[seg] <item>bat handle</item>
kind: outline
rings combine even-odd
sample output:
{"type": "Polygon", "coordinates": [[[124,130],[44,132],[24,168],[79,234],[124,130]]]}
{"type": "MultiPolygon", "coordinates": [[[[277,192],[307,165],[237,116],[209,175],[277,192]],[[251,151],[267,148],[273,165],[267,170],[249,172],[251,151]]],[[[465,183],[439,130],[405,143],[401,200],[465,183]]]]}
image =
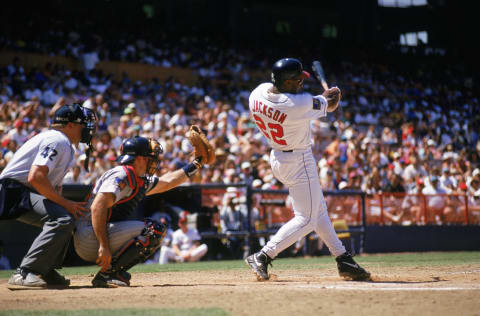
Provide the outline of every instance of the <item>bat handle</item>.
{"type": "Polygon", "coordinates": [[[322,80],[321,83],[321,84],[325,91],[329,89],[328,85],[326,81],[322,80]]]}

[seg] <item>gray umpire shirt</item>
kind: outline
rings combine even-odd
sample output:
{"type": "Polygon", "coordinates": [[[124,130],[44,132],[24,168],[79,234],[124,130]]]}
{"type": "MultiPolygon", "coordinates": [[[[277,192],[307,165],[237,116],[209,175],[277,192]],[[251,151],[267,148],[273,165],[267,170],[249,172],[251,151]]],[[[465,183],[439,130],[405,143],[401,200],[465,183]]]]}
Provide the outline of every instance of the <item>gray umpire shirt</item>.
{"type": "Polygon", "coordinates": [[[47,177],[53,187],[57,188],[61,186],[64,177],[74,162],[74,157],[75,149],[65,134],[56,130],[48,130],[37,135],[29,140],[17,150],[1,174],[0,179],[7,178],[16,180],[28,187],[33,188],[28,182],[28,175],[31,167],[35,165],[42,166],[47,166],[49,170],[47,177]]]}

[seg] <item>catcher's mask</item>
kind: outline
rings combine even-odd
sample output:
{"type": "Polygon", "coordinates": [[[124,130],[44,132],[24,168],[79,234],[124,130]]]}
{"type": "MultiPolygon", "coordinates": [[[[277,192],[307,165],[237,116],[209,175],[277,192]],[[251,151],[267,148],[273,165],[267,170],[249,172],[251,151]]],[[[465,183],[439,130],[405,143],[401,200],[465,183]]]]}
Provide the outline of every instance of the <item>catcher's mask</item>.
{"type": "Polygon", "coordinates": [[[59,108],[54,114],[53,123],[61,123],[65,124],[69,122],[80,124],[83,126],[81,134],[81,138],[80,142],[83,143],[89,144],[95,132],[96,128],[96,116],[93,110],[83,107],[79,103],[75,103],[71,105],[65,105],[59,108]]]}
{"type": "Polygon", "coordinates": [[[123,143],[121,147],[121,156],[118,157],[117,162],[123,165],[130,164],[134,161],[137,156],[143,156],[149,158],[146,169],[146,174],[152,175],[156,173],[160,168],[160,156],[163,152],[163,149],[159,142],[151,138],[148,138],[136,136],[136,137],[127,139],[123,143]]]}
{"type": "Polygon", "coordinates": [[[88,168],[88,164],[90,153],[94,150],[91,142],[96,130],[96,124],[97,118],[94,111],[90,109],[84,107],[77,103],[70,105],[65,105],[61,107],[55,112],[53,120],[53,124],[66,124],[70,122],[80,124],[82,125],[81,136],[80,142],[88,145],[86,152],[87,159],[85,161],[84,167],[88,173],[89,169],[88,168]]]}

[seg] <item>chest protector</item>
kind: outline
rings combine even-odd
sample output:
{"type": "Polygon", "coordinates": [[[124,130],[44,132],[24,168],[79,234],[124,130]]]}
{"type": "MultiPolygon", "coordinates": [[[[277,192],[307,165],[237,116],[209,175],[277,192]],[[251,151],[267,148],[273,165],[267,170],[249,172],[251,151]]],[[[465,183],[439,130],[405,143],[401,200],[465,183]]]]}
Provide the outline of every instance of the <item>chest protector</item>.
{"type": "Polygon", "coordinates": [[[127,175],[128,184],[133,191],[131,195],[115,203],[109,211],[109,222],[123,221],[127,219],[132,212],[136,210],[139,204],[144,198],[146,194],[147,184],[148,186],[148,180],[143,178],[137,177],[133,168],[133,167],[127,165],[123,167],[127,175]]]}

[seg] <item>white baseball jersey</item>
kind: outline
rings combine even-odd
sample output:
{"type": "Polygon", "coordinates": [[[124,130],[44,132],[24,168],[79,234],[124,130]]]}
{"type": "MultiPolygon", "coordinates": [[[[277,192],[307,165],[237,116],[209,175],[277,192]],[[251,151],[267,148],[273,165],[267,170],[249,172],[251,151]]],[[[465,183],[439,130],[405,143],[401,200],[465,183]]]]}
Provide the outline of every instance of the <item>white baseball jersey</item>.
{"type": "Polygon", "coordinates": [[[172,245],[177,245],[180,250],[183,251],[189,250],[193,245],[195,241],[199,241],[201,238],[197,230],[195,229],[188,229],[187,233],[184,233],[181,229],[177,229],[173,234],[172,243],[172,245]]]}
{"type": "Polygon", "coordinates": [[[310,121],[322,117],[326,116],[327,100],[322,96],[313,96],[308,93],[291,94],[287,93],[280,93],[276,94],[269,91],[272,87],[272,83],[263,83],[253,90],[249,99],[249,106],[251,114],[258,128],[268,140],[272,148],[270,155],[270,162],[273,174],[279,180],[289,189],[294,213],[294,217],[281,227],[262,249],[270,258],[274,258],[282,251],[310,232],[315,231],[329,248],[330,252],[336,256],[345,253],[345,249],[335,232],[329,218],[318,175],[316,162],[311,149],[312,142],[310,121]]]}
{"type": "Polygon", "coordinates": [[[14,179],[33,189],[27,180],[30,169],[33,165],[43,166],[47,166],[49,170],[47,177],[51,184],[55,187],[61,186],[64,177],[74,162],[74,157],[75,149],[65,134],[56,130],[48,130],[37,135],[30,139],[17,150],[0,176],[0,178],[7,178],[14,179]]]}
{"type": "Polygon", "coordinates": [[[309,121],[326,116],[327,100],[322,95],[314,96],[308,93],[295,94],[283,93],[277,94],[269,92],[273,85],[272,83],[262,83],[251,94],[249,100],[249,107],[253,118],[260,131],[268,140],[272,148],[278,150],[296,150],[307,149],[311,147],[312,143],[311,131],[309,121]]]}

